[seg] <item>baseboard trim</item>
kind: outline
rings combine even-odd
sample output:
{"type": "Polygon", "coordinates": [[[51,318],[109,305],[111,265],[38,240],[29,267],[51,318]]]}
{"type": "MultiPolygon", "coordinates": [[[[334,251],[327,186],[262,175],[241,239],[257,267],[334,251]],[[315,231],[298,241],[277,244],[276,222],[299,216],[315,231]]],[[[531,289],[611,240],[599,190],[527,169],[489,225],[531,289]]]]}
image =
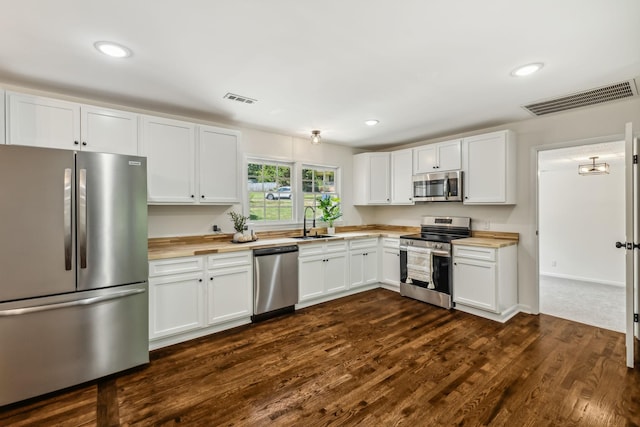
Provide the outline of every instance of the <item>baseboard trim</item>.
{"type": "Polygon", "coordinates": [[[586,282],[593,283],[603,284],[613,286],[621,287],[625,287],[625,282],[620,282],[601,279],[597,279],[577,276],[564,274],[543,272],[540,272],[540,276],[545,276],[563,279],[573,280],[586,282]]]}

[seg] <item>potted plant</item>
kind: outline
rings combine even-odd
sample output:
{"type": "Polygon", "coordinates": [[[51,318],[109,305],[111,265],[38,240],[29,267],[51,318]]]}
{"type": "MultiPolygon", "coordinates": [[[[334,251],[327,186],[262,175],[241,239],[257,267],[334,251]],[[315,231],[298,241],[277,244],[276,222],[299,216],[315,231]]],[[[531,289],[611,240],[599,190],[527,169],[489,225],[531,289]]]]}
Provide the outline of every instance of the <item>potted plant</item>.
{"type": "Polygon", "coordinates": [[[232,218],[233,226],[236,232],[233,237],[233,242],[239,242],[244,236],[243,232],[246,226],[246,222],[249,218],[233,211],[232,211],[227,214],[232,218]]]}
{"type": "Polygon", "coordinates": [[[327,230],[328,234],[335,234],[334,221],[341,217],[342,213],[340,210],[340,198],[336,196],[332,196],[325,194],[319,198],[319,202],[318,207],[320,208],[322,215],[322,219],[328,226],[327,230]]]}

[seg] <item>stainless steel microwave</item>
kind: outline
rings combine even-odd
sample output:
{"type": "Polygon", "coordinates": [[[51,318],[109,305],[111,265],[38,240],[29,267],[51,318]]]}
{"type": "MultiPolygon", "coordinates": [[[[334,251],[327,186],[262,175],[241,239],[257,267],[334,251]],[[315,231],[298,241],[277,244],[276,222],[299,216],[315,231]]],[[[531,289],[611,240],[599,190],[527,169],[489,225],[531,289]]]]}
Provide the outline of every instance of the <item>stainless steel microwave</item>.
{"type": "Polygon", "coordinates": [[[417,202],[450,201],[462,201],[462,197],[463,171],[452,171],[450,172],[427,173],[413,176],[413,200],[417,202]]]}

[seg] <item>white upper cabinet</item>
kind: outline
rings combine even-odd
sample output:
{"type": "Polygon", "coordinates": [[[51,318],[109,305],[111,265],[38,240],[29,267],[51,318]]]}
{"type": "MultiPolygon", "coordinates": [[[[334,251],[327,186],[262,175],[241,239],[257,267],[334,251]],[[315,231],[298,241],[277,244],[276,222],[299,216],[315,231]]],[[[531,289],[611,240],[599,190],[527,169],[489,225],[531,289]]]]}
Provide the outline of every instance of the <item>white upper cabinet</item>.
{"type": "Polygon", "coordinates": [[[464,198],[464,204],[516,204],[516,142],[514,132],[506,130],[465,138],[463,144],[464,198]]]}
{"type": "Polygon", "coordinates": [[[390,153],[386,152],[378,153],[362,153],[353,156],[353,171],[354,205],[387,204],[391,203],[390,188],[390,153]]]}
{"type": "Polygon", "coordinates": [[[238,203],[240,199],[240,192],[238,174],[240,168],[239,164],[238,141],[240,136],[239,132],[207,126],[199,126],[198,135],[198,177],[200,202],[223,203],[238,203]]]}
{"type": "Polygon", "coordinates": [[[413,149],[413,174],[417,174],[437,172],[443,171],[458,170],[462,168],[461,151],[461,139],[454,140],[422,146],[413,149]]]}
{"type": "Polygon", "coordinates": [[[142,122],[142,153],[148,157],[148,203],[153,204],[230,204],[239,202],[239,166],[238,143],[240,132],[207,126],[197,126],[191,123],[149,116],[144,116],[142,122]]]}
{"type": "Polygon", "coordinates": [[[142,120],[142,154],[147,156],[148,198],[149,203],[190,204],[196,203],[195,174],[195,125],[191,123],[149,116],[144,116],[142,120]]]}
{"type": "Polygon", "coordinates": [[[138,155],[138,115],[122,111],[107,109],[85,105],[81,105],[81,149],[85,151],[100,152],[108,152],[117,154],[132,155],[138,155]]]}
{"type": "Polygon", "coordinates": [[[391,152],[391,204],[398,205],[402,204],[413,205],[412,165],[413,149],[406,149],[391,152]]]}
{"type": "Polygon", "coordinates": [[[85,105],[54,99],[9,92],[7,96],[7,144],[79,150],[132,155],[138,155],[138,115],[122,111],[85,105]]]}
{"type": "Polygon", "coordinates": [[[80,145],[80,106],[74,103],[42,97],[7,92],[7,139],[6,144],[68,149],[78,149],[80,145]]]}

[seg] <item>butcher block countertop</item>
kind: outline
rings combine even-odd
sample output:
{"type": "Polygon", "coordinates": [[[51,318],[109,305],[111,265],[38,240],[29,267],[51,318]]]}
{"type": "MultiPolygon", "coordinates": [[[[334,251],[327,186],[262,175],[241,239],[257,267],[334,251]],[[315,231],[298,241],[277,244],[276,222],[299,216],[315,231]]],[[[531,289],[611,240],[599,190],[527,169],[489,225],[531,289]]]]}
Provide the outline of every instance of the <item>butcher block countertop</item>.
{"type": "Polygon", "coordinates": [[[482,247],[491,248],[495,248],[495,249],[518,244],[519,238],[519,233],[503,232],[481,231],[472,231],[472,237],[460,239],[452,240],[452,245],[461,245],[482,247]]]}
{"type": "MultiPolygon", "coordinates": [[[[263,232],[257,232],[258,240],[245,243],[232,243],[232,234],[225,234],[163,238],[149,238],[148,260],[153,260],[232,252],[287,245],[301,245],[339,240],[349,240],[370,237],[392,237],[397,238],[402,235],[420,232],[420,227],[387,226],[375,225],[368,226],[355,226],[337,227],[335,235],[330,237],[304,240],[293,237],[302,235],[302,230],[294,230],[263,232]]],[[[308,234],[326,234],[326,228],[316,228],[308,234]]]]}

